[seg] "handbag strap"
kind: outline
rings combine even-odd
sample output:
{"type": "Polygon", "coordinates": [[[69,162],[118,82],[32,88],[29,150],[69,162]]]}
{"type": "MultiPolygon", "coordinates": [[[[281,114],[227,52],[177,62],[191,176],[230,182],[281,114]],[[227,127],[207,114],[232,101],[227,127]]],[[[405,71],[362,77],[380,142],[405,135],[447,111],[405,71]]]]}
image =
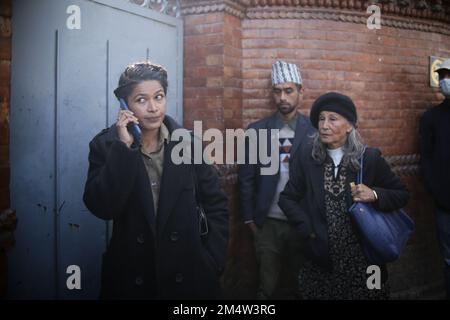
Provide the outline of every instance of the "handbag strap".
{"type": "Polygon", "coordinates": [[[194,166],[193,164],[192,168],[194,183],[194,191],[196,202],[198,206],[202,206],[202,204],[200,200],[199,191],[198,181],[196,171],[194,166]]]}
{"type": "MultiPolygon", "coordinates": [[[[194,158],[191,152],[191,165],[192,173],[194,184],[194,194],[196,201],[197,206],[203,207],[202,206],[199,194],[199,187],[197,175],[195,167],[194,158]]],[[[194,140],[195,138],[192,132],[191,133],[190,135],[191,139],[191,151],[194,150],[194,140]]]]}
{"type": "Polygon", "coordinates": [[[362,184],[363,180],[363,159],[365,151],[366,148],[364,146],[364,150],[361,156],[360,161],[360,169],[358,174],[357,175],[357,184],[362,184]]]}
{"type": "Polygon", "coordinates": [[[196,172],[195,167],[196,166],[192,165],[192,169],[194,182],[194,195],[196,200],[197,210],[197,211],[199,215],[199,228],[200,236],[201,240],[205,242],[208,234],[209,232],[209,228],[207,219],[203,205],[200,198],[198,180],[196,172]]]}

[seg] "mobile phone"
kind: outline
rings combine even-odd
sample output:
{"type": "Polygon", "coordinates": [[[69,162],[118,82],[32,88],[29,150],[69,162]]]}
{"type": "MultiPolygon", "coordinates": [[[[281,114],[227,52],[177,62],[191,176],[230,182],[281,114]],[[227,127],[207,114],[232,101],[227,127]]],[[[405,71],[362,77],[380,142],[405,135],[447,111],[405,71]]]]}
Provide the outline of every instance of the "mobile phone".
{"type": "MultiPolygon", "coordinates": [[[[141,134],[141,130],[139,127],[136,123],[132,122],[133,123],[129,123],[128,126],[127,126],[134,138],[135,142],[139,144],[141,138],[142,132],[141,134]]],[[[123,110],[129,110],[128,106],[124,99],[122,98],[119,99],[120,104],[120,108],[123,110]]]]}

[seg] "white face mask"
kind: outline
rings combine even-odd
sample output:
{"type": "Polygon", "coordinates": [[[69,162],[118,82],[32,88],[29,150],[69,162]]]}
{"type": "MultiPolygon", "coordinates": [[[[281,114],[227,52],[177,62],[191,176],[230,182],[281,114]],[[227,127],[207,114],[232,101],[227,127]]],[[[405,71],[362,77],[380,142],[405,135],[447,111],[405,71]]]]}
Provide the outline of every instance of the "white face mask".
{"type": "Polygon", "coordinates": [[[450,78],[446,78],[441,80],[440,79],[439,84],[441,92],[446,98],[450,98],[450,78]]]}

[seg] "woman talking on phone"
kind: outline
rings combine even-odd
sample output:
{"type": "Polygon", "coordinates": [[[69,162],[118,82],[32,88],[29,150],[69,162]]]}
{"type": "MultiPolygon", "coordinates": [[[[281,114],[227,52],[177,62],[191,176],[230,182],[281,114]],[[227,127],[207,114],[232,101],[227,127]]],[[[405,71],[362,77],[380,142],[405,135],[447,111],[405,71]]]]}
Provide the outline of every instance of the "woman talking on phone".
{"type": "Polygon", "coordinates": [[[119,113],[115,124],[99,133],[90,143],[89,167],[84,196],[85,205],[94,215],[104,220],[113,220],[113,232],[107,250],[103,256],[101,289],[100,298],[105,299],[212,299],[221,297],[219,277],[224,267],[228,238],[227,198],[220,188],[217,174],[212,166],[205,164],[174,164],[171,158],[171,150],[178,143],[170,140],[171,132],[181,127],[170,117],[166,115],[167,73],[163,67],[148,62],[130,64],[120,76],[118,88],[114,92],[117,98],[122,100],[123,109],[119,113]],[[203,208],[206,218],[202,220],[199,208],[203,208]]]}

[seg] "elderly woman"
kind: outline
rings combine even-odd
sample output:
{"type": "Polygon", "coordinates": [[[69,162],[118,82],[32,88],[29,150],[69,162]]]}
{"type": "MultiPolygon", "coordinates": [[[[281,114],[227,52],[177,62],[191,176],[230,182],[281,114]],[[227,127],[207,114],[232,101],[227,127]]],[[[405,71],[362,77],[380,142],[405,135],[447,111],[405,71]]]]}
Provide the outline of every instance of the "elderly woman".
{"type": "Polygon", "coordinates": [[[212,166],[204,164],[192,165],[187,164],[175,165],[171,158],[172,151],[177,142],[170,140],[171,133],[180,126],[166,114],[167,72],[163,67],[147,62],[130,64],[120,77],[119,86],[115,91],[116,98],[125,100],[129,110],[120,110],[117,122],[97,135],[90,144],[88,179],[85,186],[84,201],[88,209],[98,218],[114,221],[111,241],[103,257],[101,298],[110,299],[207,299],[220,298],[219,275],[223,269],[227,249],[228,231],[227,198],[220,188],[217,175],[212,166]],[[200,203],[204,208],[209,229],[207,233],[199,227],[200,215],[197,207],[200,203]],[[142,134],[136,137],[127,128],[137,124],[142,134]]]}
{"type": "Polygon", "coordinates": [[[391,170],[378,149],[365,147],[356,128],[357,116],[355,105],[348,96],[332,92],[321,96],[314,102],[310,114],[311,123],[318,129],[309,147],[302,150],[294,157],[289,181],[280,196],[279,204],[288,218],[297,228],[304,244],[304,261],[299,274],[299,288],[304,299],[383,299],[388,298],[387,274],[385,266],[380,266],[382,271],[382,288],[369,290],[367,286],[367,268],[369,264],[362,250],[358,232],[353,225],[348,212],[353,201],[371,202],[379,211],[391,211],[405,206],[409,198],[409,194],[402,182],[391,170]],[[363,183],[351,188],[351,183],[355,182],[362,156],[364,161],[363,183]]]}

